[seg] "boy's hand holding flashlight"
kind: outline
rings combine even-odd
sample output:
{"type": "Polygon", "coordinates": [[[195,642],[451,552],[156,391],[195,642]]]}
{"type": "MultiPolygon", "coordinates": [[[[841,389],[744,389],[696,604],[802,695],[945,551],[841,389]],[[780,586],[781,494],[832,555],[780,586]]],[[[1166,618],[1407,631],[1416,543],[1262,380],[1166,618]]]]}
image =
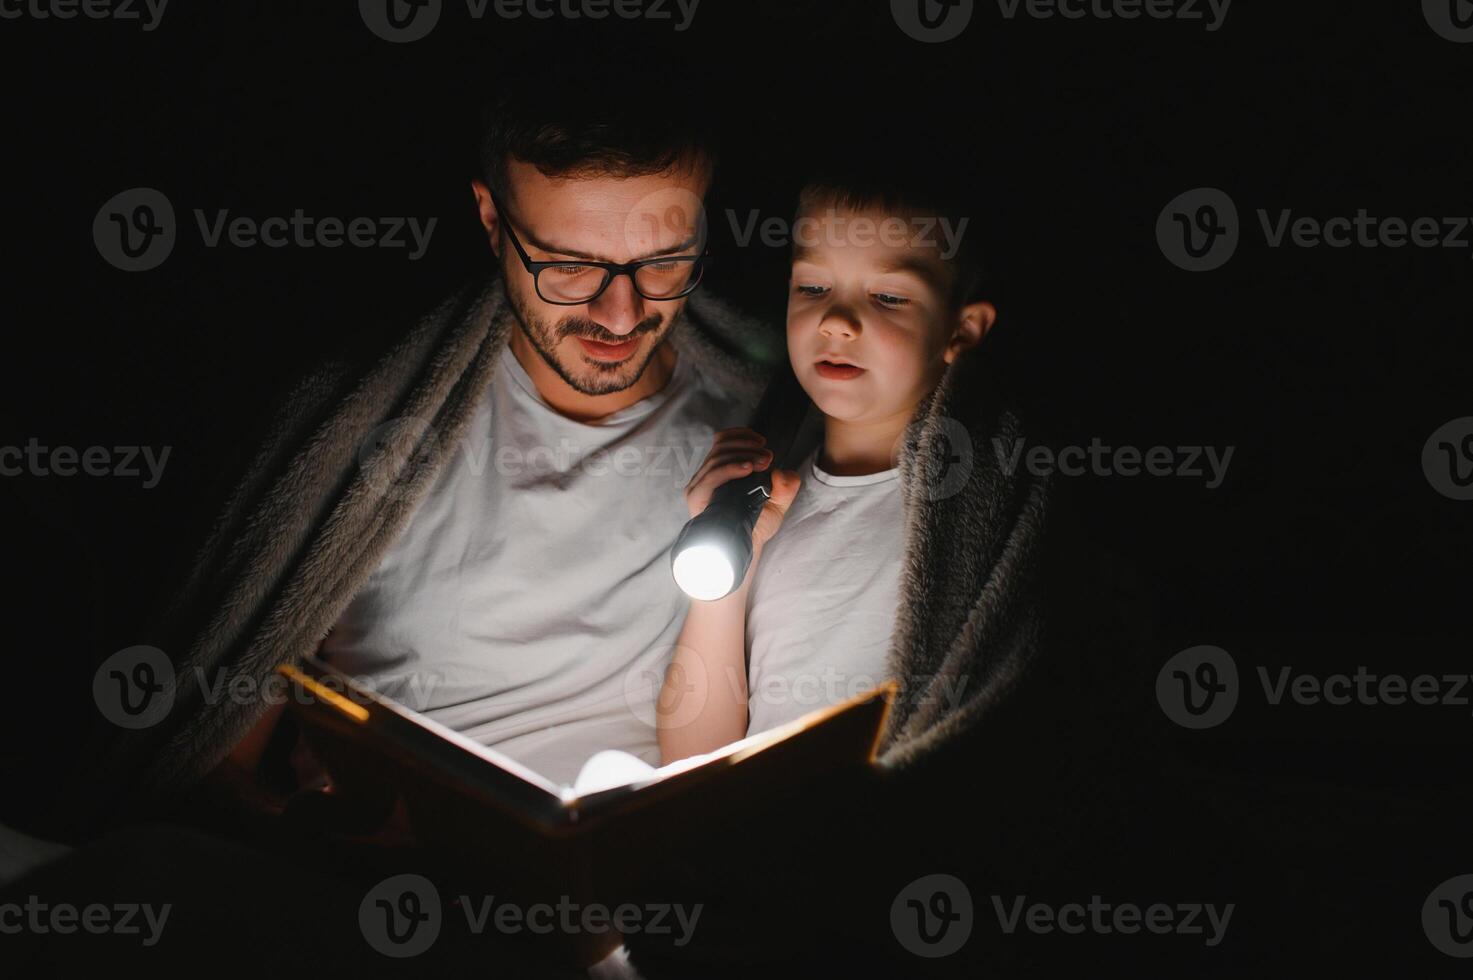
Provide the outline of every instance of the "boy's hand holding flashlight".
{"type": "MultiPolygon", "coordinates": [[[[718,431],[710,451],[687,485],[685,493],[689,512],[693,519],[705,511],[715,491],[724,484],[765,471],[773,462],[772,452],[765,447],[766,438],[751,428],[737,427],[718,431]]],[[[800,486],[800,476],[796,471],[777,469],[772,472],[770,494],[752,528],[753,563],[762,547],[777,531],[800,486]]]]}

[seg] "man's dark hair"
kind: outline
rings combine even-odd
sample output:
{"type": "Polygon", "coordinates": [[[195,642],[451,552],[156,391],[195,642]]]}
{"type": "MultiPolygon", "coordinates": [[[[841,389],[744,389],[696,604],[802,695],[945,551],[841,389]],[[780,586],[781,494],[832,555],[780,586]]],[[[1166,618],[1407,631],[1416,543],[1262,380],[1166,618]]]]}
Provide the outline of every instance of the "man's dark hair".
{"type": "Polygon", "coordinates": [[[529,163],[548,176],[565,177],[610,175],[639,176],[668,172],[683,163],[712,172],[717,158],[709,113],[701,103],[700,89],[666,52],[652,53],[606,43],[599,49],[568,52],[553,70],[507,80],[483,102],[478,153],[479,174],[495,194],[506,195],[509,158],[529,163]]]}
{"type": "Polygon", "coordinates": [[[913,154],[899,161],[894,156],[855,148],[840,161],[821,162],[809,171],[798,194],[797,211],[817,209],[826,205],[844,209],[870,209],[914,215],[938,222],[929,232],[930,240],[941,247],[946,244],[939,225],[944,219],[952,229],[963,228],[955,253],[944,260],[953,274],[949,299],[954,309],[987,298],[990,282],[982,244],[981,218],[970,204],[973,199],[962,175],[950,171],[944,161],[913,154]]]}

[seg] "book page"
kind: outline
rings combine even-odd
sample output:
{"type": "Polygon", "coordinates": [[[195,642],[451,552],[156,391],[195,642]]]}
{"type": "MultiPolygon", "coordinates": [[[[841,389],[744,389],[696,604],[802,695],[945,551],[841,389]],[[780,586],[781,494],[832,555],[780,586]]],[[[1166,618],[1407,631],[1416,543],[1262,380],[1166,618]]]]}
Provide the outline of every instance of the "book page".
{"type": "Polygon", "coordinates": [[[598,752],[585,763],[572,785],[563,787],[563,799],[575,799],[623,787],[638,788],[698,766],[708,761],[728,755],[742,747],[750,739],[742,739],[707,753],[694,755],[657,768],[629,753],[618,750],[606,750],[598,752]]]}
{"type": "Polygon", "coordinates": [[[658,772],[656,768],[629,753],[618,750],[604,750],[593,755],[581,768],[572,786],[564,786],[564,799],[586,796],[647,780],[658,772]]]}

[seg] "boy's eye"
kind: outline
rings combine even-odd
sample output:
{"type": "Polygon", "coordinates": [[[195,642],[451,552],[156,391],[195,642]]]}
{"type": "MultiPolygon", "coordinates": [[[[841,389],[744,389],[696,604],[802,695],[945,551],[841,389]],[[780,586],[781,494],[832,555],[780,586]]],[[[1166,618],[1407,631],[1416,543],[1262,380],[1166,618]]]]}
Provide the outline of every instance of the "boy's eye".
{"type": "Polygon", "coordinates": [[[826,287],[819,286],[805,285],[800,284],[796,288],[799,294],[807,296],[819,296],[826,292],[826,287]]]}
{"type": "Polygon", "coordinates": [[[902,306],[908,304],[909,300],[892,294],[880,293],[875,293],[874,298],[883,305],[890,306],[902,306]]]}

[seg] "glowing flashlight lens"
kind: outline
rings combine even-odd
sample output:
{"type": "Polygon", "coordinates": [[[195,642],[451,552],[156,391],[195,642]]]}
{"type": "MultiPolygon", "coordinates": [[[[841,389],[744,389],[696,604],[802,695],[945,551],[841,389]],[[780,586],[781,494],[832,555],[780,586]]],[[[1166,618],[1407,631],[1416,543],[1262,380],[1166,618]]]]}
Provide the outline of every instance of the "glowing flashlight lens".
{"type": "Polygon", "coordinates": [[[679,587],[692,598],[709,601],[721,598],[732,591],[735,575],[731,560],[722,548],[713,544],[697,544],[685,548],[675,556],[672,567],[673,574],[679,587]]]}

